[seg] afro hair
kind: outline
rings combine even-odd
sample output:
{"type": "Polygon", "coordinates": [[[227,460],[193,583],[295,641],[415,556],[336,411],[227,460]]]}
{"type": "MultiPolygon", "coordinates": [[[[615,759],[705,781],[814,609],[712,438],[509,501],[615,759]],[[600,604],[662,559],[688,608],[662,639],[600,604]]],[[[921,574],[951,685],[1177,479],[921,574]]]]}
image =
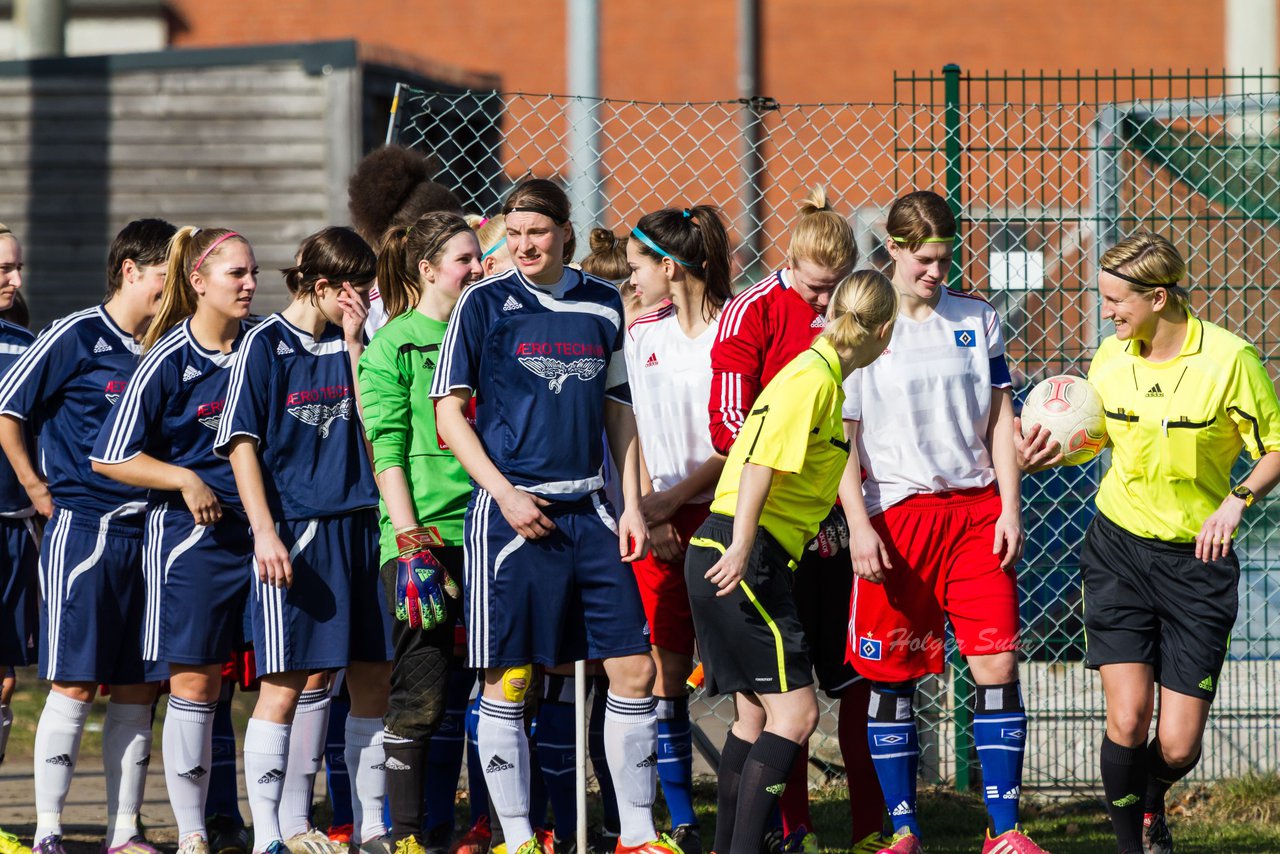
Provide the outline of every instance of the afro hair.
{"type": "Polygon", "coordinates": [[[447,211],[463,214],[461,202],[449,188],[430,179],[436,165],[433,158],[400,146],[392,145],[375,149],[362,159],[351,176],[348,187],[348,205],[353,225],[359,234],[373,246],[379,245],[383,234],[390,227],[414,222],[429,211],[447,211]]]}

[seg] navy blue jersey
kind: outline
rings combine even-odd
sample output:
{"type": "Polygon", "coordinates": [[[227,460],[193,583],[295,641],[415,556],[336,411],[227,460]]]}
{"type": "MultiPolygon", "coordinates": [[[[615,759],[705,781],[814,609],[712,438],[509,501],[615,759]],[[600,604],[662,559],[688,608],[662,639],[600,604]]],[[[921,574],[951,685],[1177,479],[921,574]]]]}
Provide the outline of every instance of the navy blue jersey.
{"type": "MultiPolygon", "coordinates": [[[[214,440],[223,410],[232,365],[244,337],[245,324],[231,353],[210,352],[199,344],[189,330],[189,318],[165,334],[145,355],[117,408],[103,425],[91,458],[104,463],[122,463],[142,453],[195,472],[209,487],[223,505],[242,508],[230,464],[213,453],[214,440]]],[[[148,498],[152,504],[167,503],[186,509],[180,493],[153,491],[148,498]]]]}
{"type": "Polygon", "coordinates": [[[247,334],[231,374],[226,405],[215,442],[215,453],[227,457],[233,437],[248,436],[257,439],[267,499],[275,520],[295,520],[342,514],[378,505],[378,494],[360,424],[350,357],[341,329],[329,323],[319,340],[288,322],[283,316],[274,313],[247,334]]]}
{"type": "MultiPolygon", "coordinates": [[[[31,503],[24,489],[19,482],[6,456],[0,453],[0,516],[29,515],[32,509],[31,503]]],[[[30,346],[35,337],[29,330],[0,318],[0,374],[6,371],[30,346]]],[[[29,443],[28,447],[34,447],[34,443],[29,443]]]]}
{"type": "Polygon", "coordinates": [[[450,320],[432,390],[433,398],[446,397],[453,389],[466,388],[475,395],[477,431],[489,457],[512,484],[548,497],[564,500],[578,499],[602,487],[604,407],[606,397],[629,406],[631,402],[623,351],[623,308],[619,292],[611,283],[567,267],[559,284],[551,289],[537,287],[515,269],[470,287],[463,294],[450,320]]]}
{"type": "Polygon", "coordinates": [[[88,460],[101,427],[113,411],[138,363],[140,348],[133,338],[115,324],[101,305],[68,315],[48,326],[0,379],[0,412],[26,420],[37,440],[38,466],[47,481],[55,506],[102,516],[130,504],[144,509],[145,490],[122,484],[93,472],[88,460]]]}

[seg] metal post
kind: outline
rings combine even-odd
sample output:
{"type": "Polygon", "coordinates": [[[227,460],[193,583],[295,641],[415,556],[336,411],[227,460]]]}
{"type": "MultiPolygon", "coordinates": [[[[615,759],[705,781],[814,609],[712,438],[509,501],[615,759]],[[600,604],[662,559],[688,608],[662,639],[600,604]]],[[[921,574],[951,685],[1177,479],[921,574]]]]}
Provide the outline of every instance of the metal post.
{"type": "Polygon", "coordinates": [[[579,247],[585,247],[590,229],[602,223],[604,211],[602,184],[600,133],[600,85],[599,62],[600,44],[598,0],[567,0],[567,53],[566,58],[568,93],[571,97],[567,110],[568,130],[570,141],[570,170],[568,191],[573,209],[573,223],[579,247]]]}
{"type": "Polygon", "coordinates": [[[576,763],[575,772],[575,797],[577,818],[576,827],[577,852],[584,852],[588,851],[587,832],[586,764],[588,754],[586,733],[587,729],[586,702],[586,680],[585,661],[576,661],[574,666],[575,752],[576,763]]]}
{"type": "MultiPolygon", "coordinates": [[[[962,214],[963,168],[963,142],[961,137],[960,66],[948,63],[942,70],[944,82],[944,112],[945,192],[947,201],[958,224],[960,238],[954,246],[953,261],[949,277],[950,287],[959,287],[963,280],[963,265],[962,244],[964,229],[962,214]]],[[[954,724],[953,741],[956,758],[956,786],[958,790],[970,790],[973,786],[972,702],[973,698],[969,672],[962,656],[956,653],[952,660],[954,692],[953,719],[954,724]]]]}
{"type": "Polygon", "coordinates": [[[65,31],[67,16],[67,0],[16,0],[13,19],[18,38],[20,58],[56,57],[65,55],[65,31]]]}
{"type": "Polygon", "coordinates": [[[762,112],[758,109],[756,100],[759,93],[759,17],[758,0],[738,0],[737,55],[739,100],[743,105],[740,114],[742,209],[738,230],[741,240],[739,247],[739,259],[744,271],[750,274],[749,280],[753,280],[762,261],[761,254],[763,192],[761,184],[764,166],[760,149],[763,135],[762,112]]]}

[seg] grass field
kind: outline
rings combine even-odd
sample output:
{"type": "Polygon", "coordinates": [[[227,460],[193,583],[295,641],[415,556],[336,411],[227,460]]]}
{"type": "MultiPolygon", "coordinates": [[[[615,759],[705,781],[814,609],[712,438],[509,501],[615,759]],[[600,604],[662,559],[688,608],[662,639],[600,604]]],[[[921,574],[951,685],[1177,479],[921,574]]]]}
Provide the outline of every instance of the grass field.
{"type": "MultiPolygon", "coordinates": [[[[1170,820],[1180,854],[1230,852],[1280,854],[1280,776],[1246,778],[1207,786],[1177,786],[1171,795],[1170,820]]],[[[1116,850],[1106,815],[1098,798],[1047,800],[1024,796],[1024,823],[1034,839],[1054,854],[1102,854],[1116,850]]],[[[929,854],[979,852],[986,817],[979,796],[929,787],[922,792],[921,818],[929,854]]],[[[12,760],[4,767],[8,773],[30,754],[45,689],[30,670],[20,673],[19,690],[14,698],[15,721],[8,752],[12,760]]],[[[823,850],[836,853],[848,845],[848,791],[842,786],[828,786],[812,791],[813,812],[823,850]]],[[[710,847],[716,815],[714,779],[703,778],[695,788],[704,827],[704,842],[710,847]]],[[[97,849],[99,829],[91,821],[68,829],[69,854],[89,854],[97,849]]],[[[103,703],[95,706],[80,756],[99,757],[103,703]]],[[[31,797],[29,784],[10,779],[5,800],[31,797]]],[[[164,830],[154,825],[153,840],[170,850],[175,846],[171,826],[164,830]]],[[[241,695],[236,702],[241,729],[254,695],[241,695]]],[[[23,835],[32,833],[31,826],[12,822],[5,828],[23,835]]],[[[466,800],[459,799],[459,825],[465,824],[466,800]]],[[[317,821],[325,820],[327,805],[317,804],[317,821]]]]}

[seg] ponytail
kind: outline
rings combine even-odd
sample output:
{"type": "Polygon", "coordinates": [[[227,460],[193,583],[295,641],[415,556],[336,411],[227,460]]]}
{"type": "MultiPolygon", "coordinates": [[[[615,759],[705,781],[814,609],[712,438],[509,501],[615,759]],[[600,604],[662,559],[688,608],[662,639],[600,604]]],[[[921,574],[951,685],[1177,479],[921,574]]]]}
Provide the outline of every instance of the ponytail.
{"type": "Polygon", "coordinates": [[[191,276],[197,268],[207,262],[208,257],[215,256],[226,241],[234,239],[247,243],[238,233],[224,228],[202,229],[191,225],[178,229],[169,242],[166,277],[159,307],[142,340],[142,350],[149,350],[166,333],[194,313],[198,302],[198,296],[191,282],[191,276]]]}
{"type": "Polygon", "coordinates": [[[394,318],[416,307],[423,297],[424,289],[418,267],[420,261],[425,260],[434,267],[439,264],[446,244],[457,235],[472,230],[461,215],[452,212],[434,211],[424,215],[410,226],[394,226],[387,231],[379,248],[376,271],[379,290],[389,317],[394,318]]]}
{"type": "Polygon", "coordinates": [[[826,337],[837,350],[856,348],[885,324],[895,320],[898,310],[898,294],[890,279],[875,270],[860,270],[846,277],[833,290],[828,311],[828,322],[820,337],[826,337]]]}
{"type": "Polygon", "coordinates": [[[852,271],[858,260],[855,234],[851,225],[845,218],[834,211],[827,197],[825,188],[819,185],[814,187],[801,203],[799,209],[799,219],[792,231],[788,255],[789,261],[793,266],[801,261],[806,261],[845,275],[852,271]]]}
{"type": "Polygon", "coordinates": [[[703,284],[701,311],[704,319],[711,320],[732,295],[729,239],[718,209],[710,204],[681,209],[668,208],[645,215],[631,233],[640,254],[659,261],[665,257],[682,266],[689,275],[703,284]]]}

